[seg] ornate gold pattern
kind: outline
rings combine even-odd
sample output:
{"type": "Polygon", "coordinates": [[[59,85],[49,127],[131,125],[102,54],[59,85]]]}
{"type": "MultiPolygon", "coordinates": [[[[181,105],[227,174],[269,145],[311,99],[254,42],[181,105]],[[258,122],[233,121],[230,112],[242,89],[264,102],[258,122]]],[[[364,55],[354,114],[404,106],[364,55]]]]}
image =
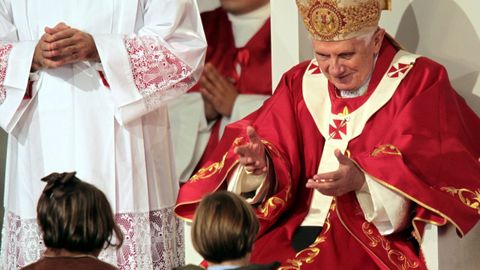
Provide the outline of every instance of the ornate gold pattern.
{"type": "Polygon", "coordinates": [[[316,39],[324,41],[341,40],[352,38],[361,34],[366,30],[376,27],[380,18],[381,7],[378,0],[364,0],[360,1],[342,0],[296,0],[298,8],[304,19],[305,26],[312,36],[316,39]]]}
{"type": "Polygon", "coordinates": [[[475,190],[477,191],[472,191],[468,189],[465,188],[457,189],[453,187],[442,187],[441,190],[447,192],[453,196],[457,195],[461,202],[465,205],[478,211],[478,214],[480,214],[480,189],[475,190]]]}
{"type": "Polygon", "coordinates": [[[203,167],[194,175],[190,178],[190,182],[195,182],[204,179],[208,178],[219,172],[224,166],[225,161],[227,154],[228,153],[225,153],[221,161],[213,163],[207,167],[203,167]]]}
{"type": "MultiPolygon", "coordinates": [[[[267,148],[270,152],[279,158],[285,163],[286,162],[284,158],[280,153],[278,149],[271,143],[269,142],[270,141],[262,140],[262,142],[267,148]]],[[[290,174],[291,173],[287,171],[288,182],[288,186],[286,190],[285,203],[291,196],[291,194],[292,178],[290,174]]]]}
{"type": "Polygon", "coordinates": [[[272,209],[273,210],[277,208],[277,207],[281,207],[285,205],[285,201],[280,198],[276,197],[272,197],[268,199],[268,200],[258,207],[259,212],[261,213],[263,217],[267,218],[270,214],[272,209]]]}
{"type": "MultiPolygon", "coordinates": [[[[189,181],[191,182],[195,182],[204,179],[208,178],[219,172],[224,166],[224,164],[228,153],[229,152],[225,153],[220,162],[216,162],[211,164],[207,167],[202,167],[196,174],[191,177],[189,181]]],[[[232,144],[236,146],[240,145],[243,140],[244,140],[244,137],[239,137],[235,138],[232,144]]]]}
{"type": "Polygon", "coordinates": [[[383,249],[387,251],[388,257],[391,263],[395,265],[397,269],[402,270],[415,268],[419,268],[419,263],[415,261],[408,260],[408,258],[400,251],[392,248],[390,243],[387,239],[380,235],[374,235],[374,231],[371,227],[371,224],[368,222],[364,222],[362,225],[362,230],[367,237],[371,241],[368,243],[370,247],[375,248],[380,244],[383,249]]]}
{"type": "MultiPolygon", "coordinates": [[[[320,250],[318,246],[319,244],[324,243],[327,239],[325,235],[329,231],[331,226],[329,218],[329,213],[323,226],[324,227],[322,233],[319,234],[314,242],[308,247],[302,250],[296,254],[294,259],[290,259],[285,262],[286,263],[277,269],[280,270],[301,270],[303,264],[305,263],[309,264],[314,262],[315,257],[319,256],[320,250]]],[[[336,204],[334,200],[330,207],[330,211],[335,211],[336,204]]]]}
{"type": "Polygon", "coordinates": [[[376,157],[380,154],[393,155],[403,156],[399,149],[395,146],[391,144],[384,144],[379,146],[378,146],[372,151],[371,156],[376,157]]]}

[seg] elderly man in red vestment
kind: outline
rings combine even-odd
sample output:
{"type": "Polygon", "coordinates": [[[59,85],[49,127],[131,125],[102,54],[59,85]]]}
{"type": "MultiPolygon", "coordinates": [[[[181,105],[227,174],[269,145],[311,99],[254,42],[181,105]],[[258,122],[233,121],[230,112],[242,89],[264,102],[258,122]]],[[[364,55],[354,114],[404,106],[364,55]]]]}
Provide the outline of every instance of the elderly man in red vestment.
{"type": "Polygon", "coordinates": [[[441,225],[453,224],[461,236],[467,233],[477,222],[480,216],[480,139],[480,119],[450,85],[445,68],[428,58],[406,52],[378,25],[381,11],[391,4],[385,0],[297,0],[297,5],[304,19],[305,26],[312,36],[315,59],[295,66],[285,74],[274,94],[258,111],[228,128],[214,155],[181,189],[175,211],[180,217],[191,218],[198,202],[204,194],[225,188],[244,194],[255,194],[250,199],[262,224],[252,254],[252,261],[259,263],[282,261],[282,269],[426,269],[420,246],[425,224],[441,225]]]}

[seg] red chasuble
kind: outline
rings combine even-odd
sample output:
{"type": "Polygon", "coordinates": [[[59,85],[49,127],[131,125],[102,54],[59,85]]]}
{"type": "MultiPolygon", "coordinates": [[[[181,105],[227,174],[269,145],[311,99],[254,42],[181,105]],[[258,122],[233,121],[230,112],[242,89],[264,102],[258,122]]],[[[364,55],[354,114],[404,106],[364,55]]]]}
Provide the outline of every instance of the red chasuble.
{"type": "MultiPolygon", "coordinates": [[[[225,11],[221,8],[218,8],[213,11],[202,13],[201,17],[208,45],[206,57],[206,63],[212,63],[219,71],[224,76],[233,82],[240,94],[250,94],[271,95],[272,91],[271,70],[271,55],[270,20],[268,20],[252,38],[247,43],[243,48],[236,48],[231,24],[225,11]],[[236,67],[239,64],[241,68],[241,73],[237,74],[236,67]]],[[[203,157],[207,157],[215,148],[219,139],[218,135],[219,133],[220,121],[218,120],[213,126],[210,138],[206,148],[204,152],[203,157]]],[[[198,84],[189,91],[194,92],[199,90],[200,85],[198,84]]],[[[199,163],[203,163],[204,158],[199,163]]]]}
{"type": "MultiPolygon", "coordinates": [[[[321,73],[309,63],[303,63],[293,68],[285,74],[275,93],[259,111],[229,127],[210,160],[181,188],[175,211],[180,217],[191,219],[197,204],[204,195],[225,187],[227,178],[239,162],[232,149],[246,141],[245,127],[252,124],[264,141],[275,172],[276,189],[255,209],[262,225],[252,253],[252,261],[259,263],[281,261],[284,269],[426,269],[419,246],[425,224],[430,223],[438,225],[453,224],[460,234],[465,234],[475,225],[480,216],[480,165],[478,161],[480,154],[480,119],[450,85],[446,71],[441,65],[421,56],[413,63],[404,63],[411,68],[398,86],[389,100],[368,119],[360,135],[349,141],[347,148],[351,158],[377,182],[401,194],[413,202],[410,226],[403,231],[387,236],[380,235],[375,226],[365,220],[364,215],[353,192],[334,198],[322,232],[313,244],[297,254],[291,247],[292,236],[308,212],[313,192],[305,187],[307,179],[316,174],[326,140],[317,127],[311,112],[307,107],[304,97],[303,81],[305,72],[321,73]]],[[[373,93],[386,90],[377,87],[384,76],[394,77],[405,70],[403,65],[390,65],[398,50],[385,38],[366,95],[349,99],[339,98],[333,86],[318,87],[318,91],[328,91],[333,115],[346,111],[353,113],[369,100],[373,93]]]]}

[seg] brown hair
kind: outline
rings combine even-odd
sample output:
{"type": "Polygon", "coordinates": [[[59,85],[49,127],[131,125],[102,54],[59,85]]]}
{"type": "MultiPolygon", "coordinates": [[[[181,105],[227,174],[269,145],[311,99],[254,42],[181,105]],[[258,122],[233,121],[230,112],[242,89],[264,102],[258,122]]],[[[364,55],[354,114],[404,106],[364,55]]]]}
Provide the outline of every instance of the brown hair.
{"type": "Polygon", "coordinates": [[[49,248],[64,249],[75,252],[94,252],[110,246],[120,247],[123,242],[123,235],[120,229],[115,222],[111,207],[104,193],[94,186],[82,181],[75,177],[75,172],[69,173],[53,173],[41,179],[47,183],[38,201],[37,210],[37,221],[43,234],[43,238],[45,245],[49,248]],[[116,243],[112,242],[113,231],[115,233],[116,243]]]}
{"type": "Polygon", "coordinates": [[[196,210],[192,227],[192,238],[193,246],[198,253],[207,261],[215,263],[219,263],[230,260],[240,259],[246,256],[247,252],[251,252],[253,244],[259,229],[259,223],[250,205],[242,198],[232,192],[224,191],[220,191],[211,194],[203,198],[196,210]]]}

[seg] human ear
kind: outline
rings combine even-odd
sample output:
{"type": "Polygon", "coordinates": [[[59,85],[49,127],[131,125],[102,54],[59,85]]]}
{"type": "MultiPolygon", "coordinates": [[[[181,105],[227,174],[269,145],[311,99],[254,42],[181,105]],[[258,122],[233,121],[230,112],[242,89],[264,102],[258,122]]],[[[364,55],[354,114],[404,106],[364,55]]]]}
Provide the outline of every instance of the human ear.
{"type": "Polygon", "coordinates": [[[374,50],[377,55],[379,52],[384,38],[385,32],[386,31],[382,28],[378,28],[375,33],[374,36],[374,50]]]}

